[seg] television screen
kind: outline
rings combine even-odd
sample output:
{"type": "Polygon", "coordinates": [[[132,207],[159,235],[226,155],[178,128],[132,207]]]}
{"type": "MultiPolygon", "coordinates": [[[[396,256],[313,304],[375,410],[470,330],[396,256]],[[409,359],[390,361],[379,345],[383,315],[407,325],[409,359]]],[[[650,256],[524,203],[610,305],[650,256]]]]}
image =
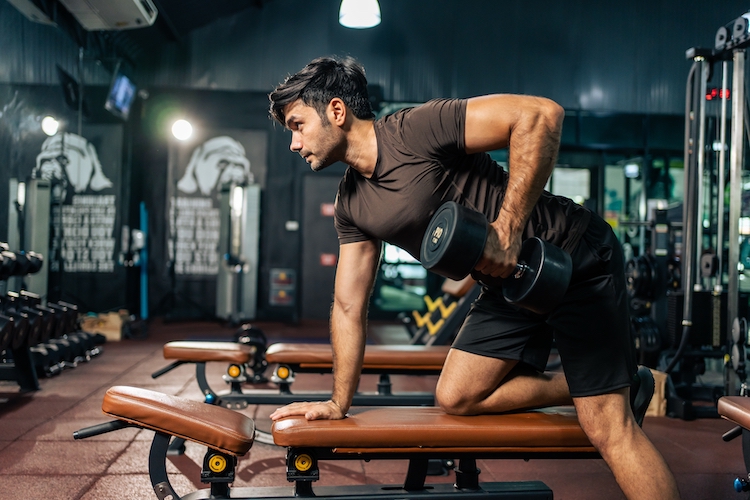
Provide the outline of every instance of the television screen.
{"type": "Polygon", "coordinates": [[[108,93],[107,99],[105,103],[105,109],[124,120],[128,119],[129,113],[136,96],[136,86],[127,76],[120,72],[116,72],[108,93]]]}

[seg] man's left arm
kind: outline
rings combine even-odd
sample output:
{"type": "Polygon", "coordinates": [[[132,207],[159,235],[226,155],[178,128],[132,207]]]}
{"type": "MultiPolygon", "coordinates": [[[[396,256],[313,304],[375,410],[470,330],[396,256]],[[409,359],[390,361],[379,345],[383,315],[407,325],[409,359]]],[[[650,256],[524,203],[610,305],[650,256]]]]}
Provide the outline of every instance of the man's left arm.
{"type": "Polygon", "coordinates": [[[521,240],[525,225],[546,184],[556,163],[565,111],[557,103],[545,98],[518,95],[490,95],[468,99],[467,104],[465,126],[465,151],[470,154],[509,147],[509,177],[504,199],[497,218],[492,224],[483,256],[475,269],[486,275],[508,277],[514,270],[521,245],[521,240]]]}

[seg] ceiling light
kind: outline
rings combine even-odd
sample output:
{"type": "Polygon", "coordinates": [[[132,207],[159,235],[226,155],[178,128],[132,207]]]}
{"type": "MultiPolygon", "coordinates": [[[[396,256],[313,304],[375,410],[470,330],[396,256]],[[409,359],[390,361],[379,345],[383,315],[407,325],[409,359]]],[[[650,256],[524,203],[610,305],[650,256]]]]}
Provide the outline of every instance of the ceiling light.
{"type": "Polygon", "coordinates": [[[342,26],[350,28],[361,29],[370,28],[379,25],[381,21],[381,14],[379,5],[377,0],[342,0],[339,15],[339,21],[342,26]]]}

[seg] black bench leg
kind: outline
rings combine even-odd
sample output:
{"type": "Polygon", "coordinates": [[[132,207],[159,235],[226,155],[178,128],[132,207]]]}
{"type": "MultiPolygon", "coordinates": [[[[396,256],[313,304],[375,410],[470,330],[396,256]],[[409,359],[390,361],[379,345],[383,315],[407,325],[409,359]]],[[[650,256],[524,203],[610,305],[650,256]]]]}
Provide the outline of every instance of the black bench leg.
{"type": "Polygon", "coordinates": [[[174,500],[179,500],[180,498],[175,492],[168,478],[166,467],[166,457],[171,436],[168,434],[157,432],[154,437],[150,451],[149,458],[149,474],[156,496],[161,500],[166,499],[171,497],[174,500]]]}
{"type": "Polygon", "coordinates": [[[409,465],[406,478],[404,484],[404,489],[407,491],[424,490],[424,484],[429,465],[428,459],[416,458],[409,459],[409,465]]]}
{"type": "Polygon", "coordinates": [[[456,470],[456,481],[455,485],[457,489],[464,490],[479,490],[479,482],[478,478],[480,471],[476,466],[476,459],[461,459],[456,470]]]}

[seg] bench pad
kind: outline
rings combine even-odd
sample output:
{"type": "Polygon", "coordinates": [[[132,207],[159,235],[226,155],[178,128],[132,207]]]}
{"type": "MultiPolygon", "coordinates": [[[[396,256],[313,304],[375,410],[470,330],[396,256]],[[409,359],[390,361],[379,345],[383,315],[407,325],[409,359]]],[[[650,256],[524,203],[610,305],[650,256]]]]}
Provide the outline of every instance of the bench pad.
{"type": "Polygon", "coordinates": [[[102,411],[109,416],[156,431],[163,432],[208,446],[235,456],[244,456],[253,444],[255,428],[253,420],[240,413],[224,408],[144,389],[122,386],[114,386],[106,392],[102,405],[102,411]]]}
{"type": "Polygon", "coordinates": [[[724,418],[737,424],[746,429],[750,429],[750,398],[743,396],[724,396],[719,399],[717,405],[718,413],[724,418]]]}
{"type": "Polygon", "coordinates": [[[542,453],[559,452],[596,452],[580,427],[573,407],[558,407],[520,413],[471,416],[455,416],[446,414],[440,408],[420,407],[392,407],[352,410],[346,419],[307,421],[302,417],[289,417],[273,423],[272,431],[276,445],[291,447],[318,447],[333,448],[340,453],[377,452],[403,452],[416,453],[448,450],[467,453],[536,452],[542,453]]]}
{"type": "MultiPolygon", "coordinates": [[[[378,345],[366,345],[364,354],[363,369],[398,370],[402,372],[411,368],[415,370],[429,370],[440,371],[450,348],[449,346],[378,345]]],[[[311,344],[277,343],[268,347],[265,354],[265,359],[269,364],[274,363],[298,365],[302,368],[332,368],[332,349],[330,344],[311,344]]]]}
{"type": "Polygon", "coordinates": [[[189,362],[199,362],[222,361],[230,363],[243,364],[250,362],[255,351],[255,347],[250,345],[231,342],[193,341],[172,341],[164,345],[163,350],[164,359],[189,362]]]}

